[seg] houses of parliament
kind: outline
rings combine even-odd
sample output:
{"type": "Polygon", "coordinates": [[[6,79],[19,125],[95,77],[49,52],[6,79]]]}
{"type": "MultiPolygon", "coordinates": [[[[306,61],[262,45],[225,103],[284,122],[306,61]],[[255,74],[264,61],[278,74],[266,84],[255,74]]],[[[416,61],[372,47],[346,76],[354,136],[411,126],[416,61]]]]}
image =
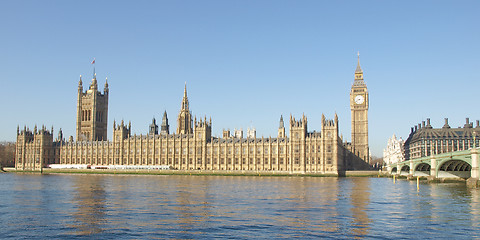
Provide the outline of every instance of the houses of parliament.
{"type": "Polygon", "coordinates": [[[159,128],[154,118],[147,134],[137,135],[131,133],[131,123],[113,122],[113,140],[107,140],[109,86],[106,79],[103,92],[100,91],[95,73],[87,90],[84,91],[82,78],[78,81],[76,131],[76,138],[65,139],[60,129],[55,139],[53,127],[49,130],[44,125],[40,128],[34,127],[33,131],[24,126],[22,130],[17,126],[17,132],[15,168],[19,170],[36,171],[46,168],[137,169],[202,170],[235,171],[260,171],[294,173],[340,174],[342,171],[365,168],[369,163],[368,126],[368,117],[369,95],[363,77],[363,72],[358,61],[350,94],[351,121],[352,127],[352,142],[344,142],[339,132],[339,122],[336,113],[333,119],[328,119],[322,114],[320,131],[308,131],[308,121],[306,116],[296,117],[290,115],[287,123],[288,133],[283,116],[279,118],[278,135],[274,138],[257,137],[254,130],[248,130],[246,138],[240,130],[233,133],[224,130],[221,138],[212,137],[212,119],[193,117],[189,107],[186,84],[177,119],[177,129],[171,133],[167,114],[165,111],[159,128]]]}

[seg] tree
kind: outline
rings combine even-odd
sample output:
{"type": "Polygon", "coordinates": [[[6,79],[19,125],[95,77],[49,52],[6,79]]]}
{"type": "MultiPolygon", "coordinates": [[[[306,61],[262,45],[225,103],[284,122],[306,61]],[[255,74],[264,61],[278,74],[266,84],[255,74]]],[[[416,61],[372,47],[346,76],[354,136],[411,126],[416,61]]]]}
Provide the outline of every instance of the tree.
{"type": "Polygon", "coordinates": [[[4,143],[0,143],[0,166],[5,167],[13,167],[15,166],[14,162],[15,154],[15,144],[10,142],[2,142],[4,143]]]}

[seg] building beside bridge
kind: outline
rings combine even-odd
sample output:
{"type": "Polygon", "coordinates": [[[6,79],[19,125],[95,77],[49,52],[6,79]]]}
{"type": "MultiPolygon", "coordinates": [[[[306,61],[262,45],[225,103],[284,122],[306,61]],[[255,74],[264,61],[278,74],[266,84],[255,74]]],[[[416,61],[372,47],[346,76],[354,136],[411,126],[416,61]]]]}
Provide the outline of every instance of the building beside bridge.
{"type": "Polygon", "coordinates": [[[432,128],[429,118],[411,129],[411,133],[405,143],[405,160],[396,162],[387,163],[387,168],[390,173],[400,175],[418,177],[424,176],[432,179],[459,178],[466,179],[474,185],[478,184],[480,174],[479,167],[480,152],[478,147],[480,147],[479,142],[476,136],[480,131],[480,125],[478,119],[475,126],[467,117],[463,127],[454,128],[450,127],[447,118],[442,128],[432,128]]]}
{"type": "Polygon", "coordinates": [[[448,118],[445,118],[445,122],[442,128],[432,128],[429,117],[426,122],[424,121],[420,124],[411,128],[411,131],[409,136],[405,142],[405,158],[406,160],[424,157],[443,153],[466,150],[474,147],[475,146],[479,146],[479,141],[476,135],[480,133],[480,123],[478,119],[475,126],[466,117],[466,122],[463,127],[451,128],[448,122],[448,118]]]}
{"type": "Polygon", "coordinates": [[[95,73],[89,87],[85,92],[81,75],[78,85],[76,131],[76,138],[65,139],[61,130],[54,140],[53,127],[49,131],[44,125],[39,129],[30,130],[25,126],[23,130],[17,129],[16,170],[40,170],[45,167],[68,168],[170,169],[189,170],[259,171],[271,171],[301,173],[331,173],[336,174],[347,169],[361,168],[368,164],[370,158],[368,142],[368,92],[363,77],[363,72],[358,61],[354,83],[350,92],[350,97],[352,116],[352,143],[345,143],[339,133],[339,124],[337,115],[332,119],[328,119],[322,114],[320,131],[309,131],[307,118],[304,114],[299,118],[290,115],[287,124],[280,115],[277,137],[257,137],[255,131],[249,131],[245,139],[242,131],[236,131],[233,136],[226,130],[221,138],[212,137],[212,120],[205,117],[193,117],[189,107],[186,84],[177,121],[176,131],[170,132],[167,113],[164,113],[160,129],[154,118],[147,134],[136,135],[131,132],[131,123],[113,122],[113,140],[107,140],[107,128],[109,87],[106,80],[103,93],[99,91],[95,73]]]}

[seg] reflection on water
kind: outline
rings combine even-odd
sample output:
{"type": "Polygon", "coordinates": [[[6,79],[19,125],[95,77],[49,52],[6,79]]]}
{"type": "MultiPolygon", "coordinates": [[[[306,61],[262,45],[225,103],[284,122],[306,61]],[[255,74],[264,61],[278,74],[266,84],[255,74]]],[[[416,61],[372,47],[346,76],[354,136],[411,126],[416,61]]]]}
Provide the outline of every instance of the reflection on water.
{"type": "Polygon", "coordinates": [[[107,238],[258,238],[325,238],[342,239],[361,238],[370,239],[375,238],[382,239],[409,238],[417,236],[428,236],[432,238],[468,239],[479,238],[479,189],[467,189],[464,184],[421,184],[418,192],[415,182],[399,181],[395,184],[389,179],[365,178],[253,177],[193,176],[61,175],[17,174],[0,174],[0,207],[0,222],[5,223],[0,230],[1,238],[61,238],[68,239],[77,236],[100,239],[107,238]]]}
{"type": "Polygon", "coordinates": [[[350,196],[351,202],[352,207],[351,208],[353,221],[352,223],[353,233],[356,238],[366,236],[368,232],[370,221],[367,212],[367,208],[369,204],[370,188],[370,183],[369,178],[358,178],[357,180],[352,182],[353,185],[350,196]]]}
{"type": "Polygon", "coordinates": [[[72,214],[76,220],[74,225],[69,227],[74,227],[79,235],[88,235],[98,233],[102,231],[102,227],[101,225],[105,223],[105,211],[106,193],[103,184],[104,179],[100,176],[90,176],[86,178],[73,178],[73,185],[74,191],[73,202],[75,205],[72,214]]]}

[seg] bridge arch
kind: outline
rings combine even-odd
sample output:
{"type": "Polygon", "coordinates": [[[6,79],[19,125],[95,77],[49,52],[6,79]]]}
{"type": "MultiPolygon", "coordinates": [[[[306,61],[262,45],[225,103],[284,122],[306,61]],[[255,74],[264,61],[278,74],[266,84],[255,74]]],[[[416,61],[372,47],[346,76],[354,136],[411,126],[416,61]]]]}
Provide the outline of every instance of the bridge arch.
{"type": "Polygon", "coordinates": [[[408,165],[404,165],[401,167],[400,174],[403,175],[409,175],[410,170],[410,166],[408,165]]]}
{"type": "Polygon", "coordinates": [[[397,167],[393,167],[391,171],[391,174],[396,174],[397,172],[397,167]]]}
{"type": "Polygon", "coordinates": [[[419,162],[414,168],[414,176],[428,176],[430,175],[431,165],[427,163],[419,162]]]}
{"type": "Polygon", "coordinates": [[[446,178],[450,177],[457,178],[462,178],[467,179],[471,177],[471,170],[472,168],[469,162],[459,159],[449,159],[438,163],[437,172],[438,177],[442,177],[446,178]]]}

